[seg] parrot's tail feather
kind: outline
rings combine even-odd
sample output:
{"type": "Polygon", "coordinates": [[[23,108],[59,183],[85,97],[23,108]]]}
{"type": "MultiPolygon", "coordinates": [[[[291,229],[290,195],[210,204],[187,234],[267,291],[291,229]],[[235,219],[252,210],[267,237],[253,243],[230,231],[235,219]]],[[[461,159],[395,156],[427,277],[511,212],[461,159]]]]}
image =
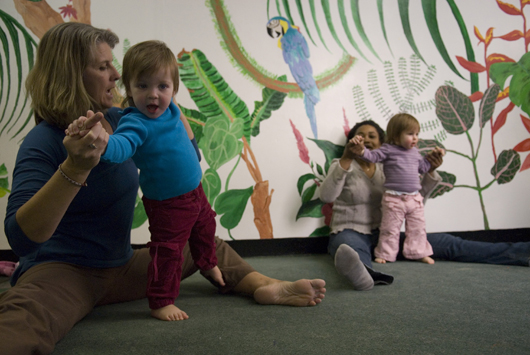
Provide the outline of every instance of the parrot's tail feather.
{"type": "Polygon", "coordinates": [[[306,112],[307,115],[310,121],[311,128],[315,139],[318,139],[318,134],[316,121],[315,106],[315,105],[311,99],[306,95],[304,97],[304,101],[306,112]]]}

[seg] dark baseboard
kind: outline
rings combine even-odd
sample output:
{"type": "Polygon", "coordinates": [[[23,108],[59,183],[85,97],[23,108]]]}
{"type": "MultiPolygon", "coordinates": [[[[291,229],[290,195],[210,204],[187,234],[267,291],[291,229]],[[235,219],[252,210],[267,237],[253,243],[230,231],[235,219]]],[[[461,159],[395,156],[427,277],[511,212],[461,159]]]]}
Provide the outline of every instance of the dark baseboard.
{"type": "MultiPolygon", "coordinates": [[[[302,237],[298,238],[283,238],[263,240],[231,240],[226,242],[243,257],[260,256],[269,256],[293,254],[323,254],[327,253],[327,246],[329,237],[302,237]]],[[[489,230],[454,232],[449,233],[464,239],[488,242],[530,242],[530,228],[524,228],[520,229],[489,230]]],[[[10,250],[0,250],[0,260],[5,261],[18,261],[17,256],[10,250]]],[[[145,247],[145,244],[133,244],[134,249],[145,247]]]]}

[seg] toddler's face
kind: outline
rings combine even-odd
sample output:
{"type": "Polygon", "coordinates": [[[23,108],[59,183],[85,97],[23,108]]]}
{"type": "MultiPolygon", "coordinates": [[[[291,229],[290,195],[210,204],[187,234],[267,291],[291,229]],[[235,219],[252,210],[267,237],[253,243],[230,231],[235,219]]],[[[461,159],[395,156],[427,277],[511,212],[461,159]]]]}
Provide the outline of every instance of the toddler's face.
{"type": "Polygon", "coordinates": [[[417,145],[419,138],[419,129],[415,127],[411,128],[408,128],[403,131],[400,136],[400,146],[401,146],[406,149],[411,149],[417,145]]]}
{"type": "Polygon", "coordinates": [[[172,98],[175,94],[175,90],[172,77],[169,69],[163,69],[150,76],[143,76],[131,80],[131,86],[129,96],[132,97],[135,105],[143,114],[150,118],[155,119],[159,117],[169,106],[172,98]]]}

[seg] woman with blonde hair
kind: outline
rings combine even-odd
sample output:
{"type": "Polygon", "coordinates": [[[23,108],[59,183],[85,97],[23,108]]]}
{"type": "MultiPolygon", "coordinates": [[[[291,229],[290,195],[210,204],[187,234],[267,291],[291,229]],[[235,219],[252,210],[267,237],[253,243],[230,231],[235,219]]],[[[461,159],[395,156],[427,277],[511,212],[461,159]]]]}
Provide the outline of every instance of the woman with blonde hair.
{"type": "MultiPolygon", "coordinates": [[[[120,76],[113,65],[112,49],[119,39],[110,31],[95,28],[85,24],[69,22],[55,26],[44,35],[38,47],[36,62],[27,80],[28,92],[32,99],[37,125],[27,134],[18,152],[5,221],[5,231],[12,250],[20,257],[20,263],[11,278],[12,288],[0,295],[0,353],[8,355],[21,354],[50,354],[56,343],[68,333],[73,326],[97,306],[140,299],[146,295],[148,265],[151,259],[147,248],[132,250],[130,235],[139,183],[138,170],[131,158],[120,164],[100,163],[100,156],[106,147],[108,134],[115,130],[121,117],[120,109],[113,107],[115,84],[120,76]],[[97,121],[83,138],[65,136],[65,128],[75,119],[84,116],[97,121]]],[[[290,282],[273,279],[259,273],[247,263],[223,240],[215,238],[215,252],[225,284],[220,290],[253,296],[258,303],[313,307],[324,299],[325,282],[319,279],[290,282]]],[[[183,252],[182,279],[197,271],[187,246],[183,252]]]]}

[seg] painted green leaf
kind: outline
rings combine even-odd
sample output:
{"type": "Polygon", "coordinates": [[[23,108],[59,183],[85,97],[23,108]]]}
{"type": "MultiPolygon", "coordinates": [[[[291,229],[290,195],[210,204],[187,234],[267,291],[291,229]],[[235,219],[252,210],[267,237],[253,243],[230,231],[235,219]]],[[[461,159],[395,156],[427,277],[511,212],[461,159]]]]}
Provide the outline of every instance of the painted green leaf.
{"type": "Polygon", "coordinates": [[[323,215],[321,211],[322,207],[325,203],[320,200],[319,198],[312,200],[302,203],[302,204],[298,211],[296,216],[296,220],[303,217],[309,217],[316,218],[323,217],[323,215]]]}
{"type": "Polygon", "coordinates": [[[420,139],[418,142],[417,147],[421,155],[424,156],[428,153],[433,149],[437,147],[439,147],[443,149],[445,149],[445,147],[439,142],[435,140],[428,140],[420,139]]]}
{"type": "Polygon", "coordinates": [[[436,113],[444,128],[449,134],[459,135],[471,129],[475,119],[474,107],[471,101],[467,96],[451,86],[442,86],[437,89],[435,96],[436,106],[436,113]]]}
{"type": "Polygon", "coordinates": [[[436,0],[422,0],[422,6],[426,23],[428,27],[430,34],[437,49],[444,61],[453,72],[457,75],[463,79],[464,78],[458,71],[454,64],[451,60],[441,36],[438,24],[436,9],[436,0]]]}
{"type": "Polygon", "coordinates": [[[301,19],[304,26],[305,32],[313,44],[316,46],[316,44],[313,39],[307,25],[304,12],[303,9],[301,0],[296,0],[296,5],[301,19]]]}
{"type": "Polygon", "coordinates": [[[223,118],[230,123],[234,123],[238,120],[237,126],[242,124],[243,134],[250,143],[250,126],[251,122],[249,112],[246,105],[230,87],[212,63],[209,62],[204,53],[196,49],[190,52],[183,51],[178,54],[178,61],[181,66],[179,69],[181,80],[188,90],[199,111],[206,117],[208,126],[208,121],[215,118],[223,118]]]}
{"type": "MultiPolygon", "coordinates": [[[[346,16],[346,11],[344,7],[344,0],[338,0],[337,4],[342,25],[345,32],[350,43],[363,58],[369,62],[370,62],[364,55],[355,41],[352,35],[348,25],[348,20],[346,16]]],[[[358,33],[369,48],[375,56],[379,59],[379,58],[369,42],[363,27],[360,19],[359,8],[358,0],[351,0],[351,11],[356,27],[358,33]]]]}
{"type": "Polygon", "coordinates": [[[496,102],[497,97],[500,91],[500,87],[498,84],[494,84],[487,89],[484,94],[481,100],[478,112],[480,127],[483,128],[486,123],[490,120],[493,114],[495,108],[496,102]]]}
{"type": "Polygon", "coordinates": [[[333,23],[333,21],[330,8],[329,0],[321,0],[322,9],[324,13],[324,17],[325,17],[328,28],[332,36],[339,47],[345,52],[347,52],[347,51],[342,44],[335,30],[333,23]]]}
{"type": "Polygon", "coordinates": [[[147,219],[147,217],[144,206],[142,200],[138,194],[136,198],[134,213],[133,216],[132,230],[139,227],[144,224],[147,219]]]}
{"type": "Polygon", "coordinates": [[[202,151],[206,161],[212,169],[216,170],[224,164],[231,160],[241,152],[244,144],[239,140],[243,134],[243,125],[242,120],[238,119],[232,125],[227,117],[217,117],[208,120],[203,130],[203,137],[198,144],[202,151]]]}
{"type": "Polygon", "coordinates": [[[510,182],[515,176],[521,165],[521,162],[519,153],[511,149],[502,151],[498,158],[497,162],[494,165],[491,170],[491,174],[497,179],[498,184],[504,184],[510,182]]]}
{"type": "Polygon", "coordinates": [[[227,229],[233,229],[239,224],[249,199],[253,192],[253,188],[252,186],[246,189],[235,189],[224,192],[218,196],[215,202],[215,210],[218,215],[222,215],[220,222],[223,227],[227,229]]]}
{"type": "Polygon", "coordinates": [[[216,170],[211,169],[213,168],[208,168],[204,173],[201,182],[206,196],[210,204],[213,205],[216,198],[219,194],[221,190],[222,186],[221,180],[216,170]]]}
{"type": "MultiPolygon", "coordinates": [[[[359,4],[359,0],[352,0],[350,4],[352,17],[354,21],[356,28],[357,32],[363,41],[363,42],[377,59],[381,60],[377,54],[367,36],[362,23],[361,20],[359,4]]],[[[342,15],[341,18],[342,21],[342,15]]]]}
{"type": "Polygon", "coordinates": [[[492,64],[490,68],[490,78],[503,89],[505,86],[506,80],[511,76],[509,85],[510,89],[509,94],[510,99],[515,105],[520,107],[526,113],[530,116],[530,52],[523,55],[517,63],[509,62],[492,64]]]}
{"type": "MultiPolygon", "coordinates": [[[[251,116],[251,122],[252,136],[257,136],[260,131],[260,123],[266,119],[270,118],[272,111],[278,110],[282,106],[287,93],[280,92],[266,87],[262,91],[262,102],[255,101],[255,106],[254,111],[251,116]]],[[[280,77],[277,79],[281,81],[286,81],[286,76],[284,75],[280,77]]]]}
{"type": "Polygon", "coordinates": [[[379,19],[381,27],[381,29],[388,47],[391,53],[392,53],[386,30],[384,18],[383,4],[383,0],[377,0],[377,7],[379,15],[379,19]]]}
{"type": "Polygon", "coordinates": [[[298,179],[297,186],[298,192],[301,197],[304,185],[309,181],[311,181],[315,179],[316,177],[314,174],[310,173],[303,175],[298,179]]]}
{"type": "Polygon", "coordinates": [[[425,61],[421,55],[418,49],[413,36],[409,16],[409,0],[398,0],[399,13],[401,20],[404,33],[410,46],[416,55],[425,63],[425,61]]]}
{"type": "Polygon", "coordinates": [[[197,143],[200,142],[203,135],[203,130],[205,123],[207,119],[205,115],[204,115],[199,111],[186,108],[181,105],[179,105],[183,115],[186,116],[194,134],[197,143]]]}
{"type": "Polygon", "coordinates": [[[324,226],[314,230],[309,236],[310,237],[316,237],[325,236],[329,236],[331,232],[331,230],[329,226],[324,226]]]}
{"type": "MultiPolygon", "coordinates": [[[[468,31],[465,21],[457,5],[456,4],[455,0],[447,0],[447,3],[451,9],[455,19],[459,27],[461,36],[465,45],[467,60],[471,62],[475,62],[475,56],[473,48],[473,45],[469,36],[470,31],[468,31]]],[[[474,93],[479,90],[478,73],[470,73],[470,92],[474,93]]]]}
{"type": "Polygon", "coordinates": [[[0,18],[7,29],[8,35],[0,27],[0,40],[2,44],[2,52],[0,52],[0,57],[4,56],[4,60],[6,68],[0,62],[0,106],[4,106],[0,116],[1,129],[0,134],[7,132],[11,132],[16,126],[18,129],[11,137],[15,137],[28,125],[33,115],[33,110],[30,109],[28,114],[28,98],[23,95],[22,85],[23,81],[23,71],[32,69],[34,62],[34,51],[37,46],[36,42],[29,33],[26,28],[15,19],[4,11],[0,10],[0,18]],[[12,71],[11,64],[16,64],[16,80],[12,80],[12,71]],[[13,88],[16,94],[15,98],[11,100],[11,89],[13,88]],[[25,112],[23,121],[20,125],[20,120],[25,112]],[[11,59],[10,53],[14,53],[14,59],[11,59]],[[7,112],[8,106],[12,112],[7,112]],[[4,76],[6,76],[7,83],[5,81],[4,76]],[[5,86],[6,92],[3,91],[5,86]],[[25,55],[21,54],[25,51],[25,55]],[[21,97],[23,100],[21,104],[21,97]]]}
{"type": "Polygon", "coordinates": [[[309,0],[310,8],[312,16],[313,22],[313,23],[321,41],[325,48],[329,51],[323,38],[322,33],[320,29],[319,23],[317,19],[317,16],[315,4],[315,0],[309,0]]]}
{"type": "Polygon", "coordinates": [[[316,143],[319,148],[323,151],[326,159],[326,161],[324,169],[327,174],[328,170],[332,160],[336,158],[340,158],[342,155],[344,150],[344,146],[336,145],[328,141],[309,138],[312,141],[316,143]]]}
{"type": "Polygon", "coordinates": [[[310,201],[314,196],[317,188],[317,184],[313,184],[305,190],[304,191],[302,194],[302,203],[310,201]]]}
{"type": "MultiPolygon", "coordinates": [[[[9,186],[9,181],[8,177],[3,177],[1,178],[0,179],[0,198],[5,196],[8,193],[10,193],[9,186]]],[[[3,163],[0,167],[0,176],[3,176],[8,174],[7,168],[6,167],[3,163]]]]}
{"type": "Polygon", "coordinates": [[[438,171],[438,173],[442,178],[442,182],[436,186],[432,193],[431,192],[430,198],[434,198],[440,196],[449,191],[453,190],[456,180],[456,176],[452,174],[444,172],[445,171],[438,171]]]}

